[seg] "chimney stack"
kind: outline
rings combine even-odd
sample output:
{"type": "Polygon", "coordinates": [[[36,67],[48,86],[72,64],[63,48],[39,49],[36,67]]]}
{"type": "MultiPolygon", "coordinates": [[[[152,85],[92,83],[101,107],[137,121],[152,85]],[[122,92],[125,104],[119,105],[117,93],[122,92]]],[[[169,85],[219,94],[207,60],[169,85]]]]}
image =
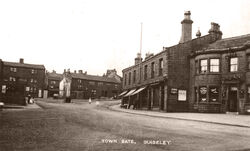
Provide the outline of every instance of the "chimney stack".
{"type": "Polygon", "coordinates": [[[20,58],[19,63],[24,64],[24,59],[22,58],[20,58]]]}
{"type": "Polygon", "coordinates": [[[82,70],[78,70],[78,73],[82,74],[84,72],[82,70]]]}
{"type": "Polygon", "coordinates": [[[141,53],[137,53],[137,57],[135,59],[135,65],[136,65],[142,62],[141,53]]]}
{"type": "Polygon", "coordinates": [[[218,39],[222,39],[222,32],[220,30],[220,25],[216,23],[212,22],[211,23],[211,28],[208,33],[211,34],[215,34],[218,39]]]}
{"type": "Polygon", "coordinates": [[[191,13],[190,11],[186,11],[184,14],[184,18],[182,22],[181,21],[182,27],[182,33],[180,41],[180,43],[183,43],[187,41],[192,40],[192,26],[193,20],[192,22],[190,15],[191,17],[191,13]]]}

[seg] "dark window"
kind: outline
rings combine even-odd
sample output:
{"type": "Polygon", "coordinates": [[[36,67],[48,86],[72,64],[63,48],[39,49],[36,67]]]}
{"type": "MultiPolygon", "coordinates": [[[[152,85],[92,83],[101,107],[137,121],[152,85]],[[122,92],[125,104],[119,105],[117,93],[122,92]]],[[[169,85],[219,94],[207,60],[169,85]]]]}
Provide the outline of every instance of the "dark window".
{"type": "Polygon", "coordinates": [[[232,57],[234,58],[230,58],[230,72],[237,72],[238,70],[238,58],[236,57],[232,57]]]}
{"type": "Polygon", "coordinates": [[[209,86],[209,98],[211,102],[217,102],[219,99],[219,87],[215,86],[211,86],[210,88],[209,86]]]}
{"type": "Polygon", "coordinates": [[[199,67],[198,60],[195,60],[195,73],[198,74],[199,74],[199,67]]]}
{"type": "Polygon", "coordinates": [[[219,72],[219,59],[210,59],[210,72],[219,72]]]}
{"type": "Polygon", "coordinates": [[[127,74],[125,74],[124,86],[125,85],[127,85],[127,74]]]}
{"type": "Polygon", "coordinates": [[[206,73],[208,69],[207,70],[208,66],[207,62],[208,64],[207,59],[203,59],[201,60],[200,61],[200,72],[202,73],[206,73]]]}
{"type": "Polygon", "coordinates": [[[160,77],[163,73],[163,59],[161,59],[163,58],[159,59],[159,75],[160,77]]]}
{"type": "Polygon", "coordinates": [[[151,78],[154,78],[155,70],[155,63],[153,61],[151,64],[151,78]]]}
{"type": "Polygon", "coordinates": [[[197,87],[194,87],[194,97],[196,103],[198,100],[198,92],[197,87]]]}
{"type": "Polygon", "coordinates": [[[147,78],[147,67],[149,66],[145,65],[144,68],[144,80],[148,79],[147,78]]]}
{"type": "Polygon", "coordinates": [[[248,65],[247,69],[250,70],[250,55],[248,55],[247,57],[248,63],[248,65]]]}
{"type": "Polygon", "coordinates": [[[201,86],[199,89],[199,101],[202,102],[207,102],[207,87],[205,86],[201,86]]]}
{"type": "Polygon", "coordinates": [[[133,73],[133,83],[137,82],[136,81],[136,70],[134,70],[133,73]]]}
{"type": "Polygon", "coordinates": [[[131,72],[129,72],[129,83],[128,83],[130,86],[131,82],[131,72]]]}
{"type": "Polygon", "coordinates": [[[247,93],[247,101],[250,102],[250,86],[248,86],[247,93]]]}

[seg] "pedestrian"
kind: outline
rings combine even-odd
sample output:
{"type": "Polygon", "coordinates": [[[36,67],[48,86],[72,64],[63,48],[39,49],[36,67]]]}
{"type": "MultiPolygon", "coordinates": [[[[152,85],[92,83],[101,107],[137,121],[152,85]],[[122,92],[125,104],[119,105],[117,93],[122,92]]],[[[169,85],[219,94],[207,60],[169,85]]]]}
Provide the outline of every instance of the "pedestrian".
{"type": "Polygon", "coordinates": [[[93,103],[92,102],[90,97],[89,100],[89,104],[93,103]]]}
{"type": "Polygon", "coordinates": [[[96,105],[98,106],[100,104],[99,101],[96,101],[96,105]]]}

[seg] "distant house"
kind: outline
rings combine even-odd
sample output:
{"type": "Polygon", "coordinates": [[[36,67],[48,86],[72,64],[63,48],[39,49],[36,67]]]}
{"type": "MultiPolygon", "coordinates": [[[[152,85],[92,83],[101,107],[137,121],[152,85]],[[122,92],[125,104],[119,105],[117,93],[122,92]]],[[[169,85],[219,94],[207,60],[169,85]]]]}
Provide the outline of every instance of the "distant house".
{"type": "Polygon", "coordinates": [[[1,91],[3,102],[8,103],[19,104],[23,104],[23,100],[24,96],[30,95],[32,97],[43,97],[43,91],[45,86],[44,81],[45,83],[45,69],[44,65],[30,64],[28,64],[24,63],[24,59],[20,59],[20,61],[18,62],[10,62],[4,61],[2,62],[1,75],[2,82],[1,83],[1,91]]]}
{"type": "Polygon", "coordinates": [[[87,72],[83,73],[82,70],[79,70],[78,73],[76,71],[72,73],[71,71],[64,72],[62,81],[60,83],[60,96],[66,96],[66,94],[65,90],[69,90],[70,88],[70,95],[72,99],[81,99],[96,98],[107,97],[109,98],[118,96],[118,95],[121,91],[121,81],[116,79],[115,77],[111,78],[104,76],[87,75],[87,72]]]}
{"type": "Polygon", "coordinates": [[[111,78],[115,78],[118,82],[122,82],[122,80],[121,76],[118,75],[116,69],[112,69],[114,70],[107,70],[106,74],[103,76],[105,77],[111,78]]]}
{"type": "Polygon", "coordinates": [[[63,74],[55,73],[57,72],[53,70],[52,72],[47,72],[46,75],[46,81],[48,93],[48,97],[53,97],[55,95],[59,95],[59,85],[63,78],[63,74]]]}

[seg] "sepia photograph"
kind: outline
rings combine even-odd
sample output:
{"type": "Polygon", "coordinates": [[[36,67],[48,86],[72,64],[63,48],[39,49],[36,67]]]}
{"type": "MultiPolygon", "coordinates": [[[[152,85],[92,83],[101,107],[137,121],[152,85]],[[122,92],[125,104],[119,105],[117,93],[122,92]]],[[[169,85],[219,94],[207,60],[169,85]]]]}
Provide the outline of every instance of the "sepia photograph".
{"type": "Polygon", "coordinates": [[[0,0],[0,151],[167,151],[250,151],[250,0],[127,0],[0,0]]]}

